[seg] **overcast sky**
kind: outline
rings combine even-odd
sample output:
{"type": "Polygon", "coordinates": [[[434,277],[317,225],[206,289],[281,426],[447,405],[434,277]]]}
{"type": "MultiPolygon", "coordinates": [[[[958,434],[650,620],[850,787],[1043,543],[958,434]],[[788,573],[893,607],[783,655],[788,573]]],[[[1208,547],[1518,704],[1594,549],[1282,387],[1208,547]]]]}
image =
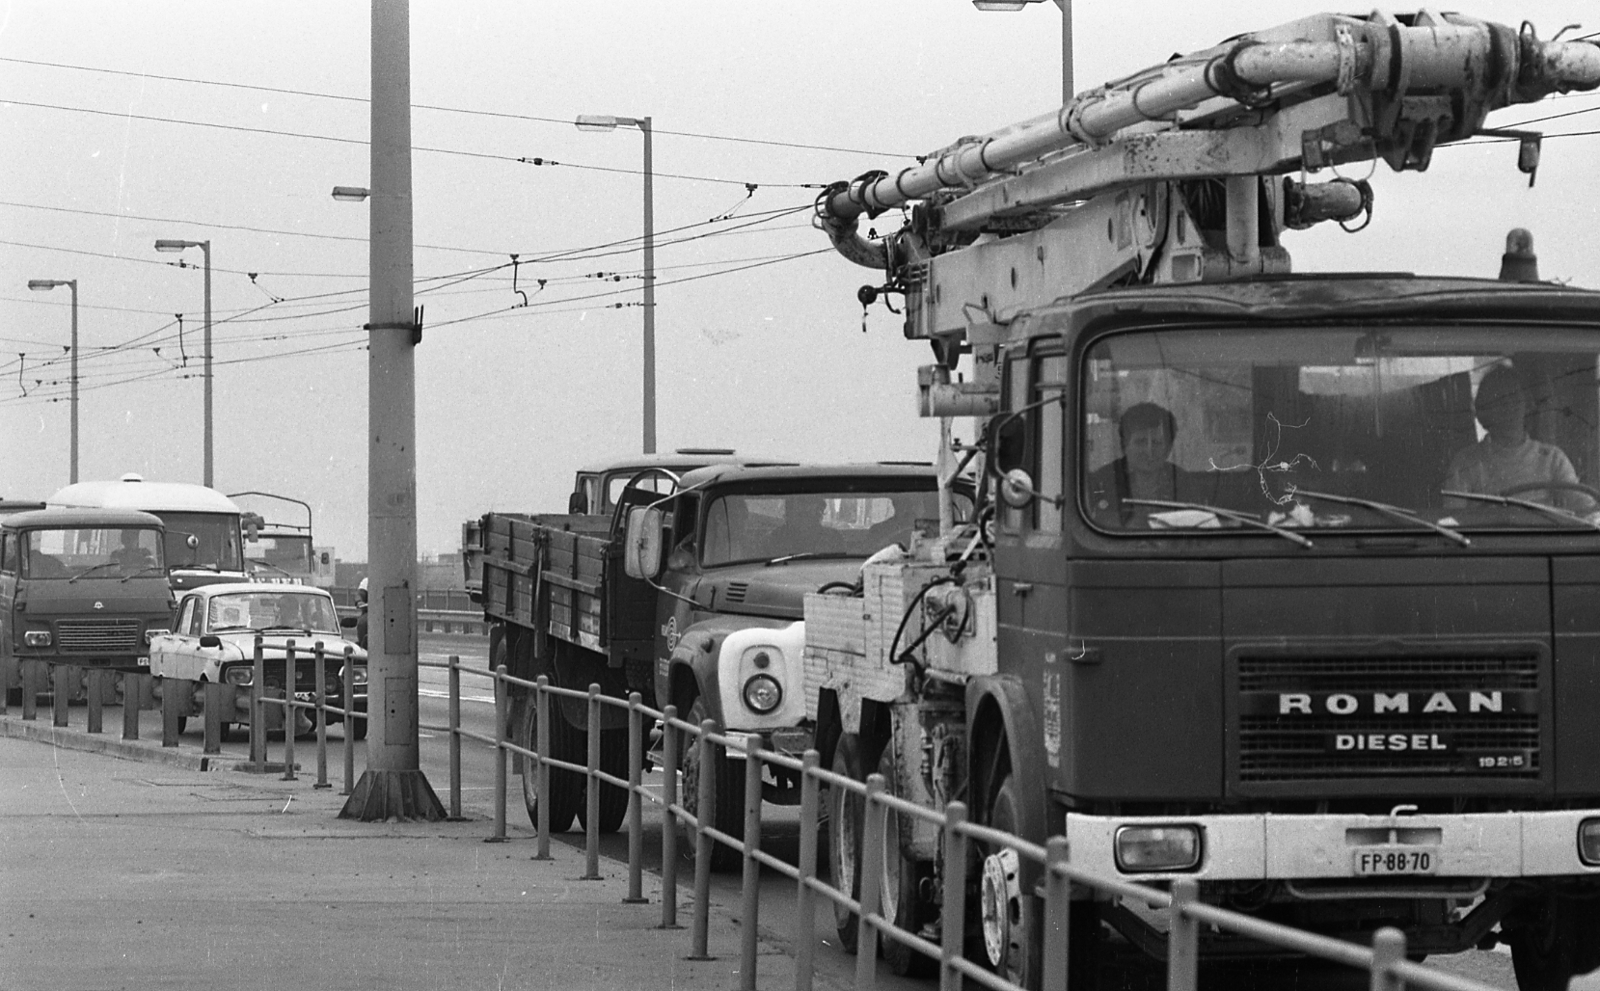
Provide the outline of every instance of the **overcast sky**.
{"type": "MultiPolygon", "coordinates": [[[[411,4],[416,300],[427,312],[417,363],[419,545],[425,554],[455,550],[462,521],[488,510],[560,511],[577,465],[640,448],[641,141],[638,132],[581,133],[569,123],[579,113],[654,118],[655,132],[659,447],[714,446],[806,460],[931,459],[937,430],[914,414],[915,369],[930,355],[880,303],[864,321],[853,291],[874,276],[836,256],[808,221],[816,184],[909,164],[909,157],[1038,114],[1060,104],[1059,12],[1049,3],[1015,14],[980,13],[964,0],[680,0],[676,3],[416,0],[411,4]]],[[[319,538],[346,560],[366,559],[366,205],[332,202],[331,186],[367,184],[370,5],[356,1],[287,3],[0,1],[0,496],[42,499],[68,481],[68,291],[28,292],[28,279],[80,280],[80,477],[202,480],[202,288],[200,251],[158,256],[155,238],[212,240],[216,487],[279,492],[311,503],[319,538]]],[[[1543,276],[1599,287],[1600,137],[1547,140],[1536,188],[1515,170],[1515,144],[1439,150],[1427,174],[1376,174],[1376,218],[1362,234],[1331,227],[1285,236],[1297,270],[1375,269],[1494,276],[1509,227],[1533,230],[1543,276]]],[[[1315,2],[1076,2],[1077,89],[1325,7],[1315,2]]],[[[1573,22],[1600,31],[1593,0],[1473,3],[1464,12],[1513,25],[1530,18],[1544,37],[1573,22]]],[[[1600,98],[1581,95],[1496,113],[1492,125],[1600,107],[1600,98]]],[[[1600,112],[1544,122],[1548,134],[1600,130],[1600,112]]]]}

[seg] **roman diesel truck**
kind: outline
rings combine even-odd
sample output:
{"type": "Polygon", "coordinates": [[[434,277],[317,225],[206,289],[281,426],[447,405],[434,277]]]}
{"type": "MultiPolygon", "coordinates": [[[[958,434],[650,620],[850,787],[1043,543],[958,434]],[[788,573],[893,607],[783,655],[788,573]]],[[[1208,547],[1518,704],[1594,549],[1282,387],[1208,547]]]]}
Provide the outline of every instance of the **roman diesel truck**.
{"type": "MultiPolygon", "coordinates": [[[[1498,279],[1388,273],[1293,273],[1284,238],[1326,221],[1357,231],[1375,208],[1365,163],[1421,172],[1439,146],[1487,135],[1531,178],[1540,162],[1539,134],[1486,127],[1489,111],[1600,84],[1600,45],[1540,39],[1535,31],[1427,11],[1407,16],[1314,16],[1177,57],[1079,95],[1058,111],[942,148],[912,167],[836,183],[818,197],[817,221],[846,257],[881,273],[860,298],[903,294],[906,337],[930,342],[935,358],[917,382],[923,414],[943,419],[940,478],[981,465],[977,516],[916,541],[904,559],[866,564],[859,593],[805,597],[807,708],[826,764],[857,779],[881,771],[896,794],[937,807],[960,799],[975,820],[1034,842],[1064,834],[1075,866],[1156,886],[1192,877],[1204,901],[1365,944],[1380,926],[1400,926],[1417,956],[1508,944],[1520,989],[1546,991],[1600,966],[1600,305],[1600,294],[1540,280],[1528,234],[1512,232],[1498,279]],[[905,226],[881,239],[858,234],[859,218],[904,209],[905,226]],[[968,416],[977,424],[962,445],[949,425],[968,416]]],[[[939,830],[901,815],[885,841],[885,915],[912,932],[962,926],[995,972],[1036,987],[1046,933],[1036,865],[1002,845],[985,845],[967,870],[969,919],[941,918],[939,830]]],[[[1107,953],[1162,952],[1164,919],[1077,885],[1069,942],[1074,987],[1089,986],[1107,953]]],[[[828,855],[840,886],[859,882],[860,804],[835,793],[828,855]]],[[[1283,954],[1261,943],[1205,932],[1206,959],[1283,954]]],[[[1397,249],[1427,267],[1436,234],[1419,228],[1397,249]]],[[[899,945],[884,948],[896,971],[922,962],[899,945]]],[[[839,937],[853,942],[854,922],[840,910],[839,937]]]]}

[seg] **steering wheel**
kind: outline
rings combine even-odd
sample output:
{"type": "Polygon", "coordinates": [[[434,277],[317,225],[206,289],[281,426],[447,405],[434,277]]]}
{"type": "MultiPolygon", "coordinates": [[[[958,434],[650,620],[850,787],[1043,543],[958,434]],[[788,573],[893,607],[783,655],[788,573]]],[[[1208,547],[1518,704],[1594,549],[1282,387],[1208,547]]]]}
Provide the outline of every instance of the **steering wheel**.
{"type": "Polygon", "coordinates": [[[1586,494],[1600,504],[1600,490],[1583,483],[1556,481],[1533,482],[1519,483],[1501,491],[1498,495],[1510,497],[1518,493],[1540,490],[1575,491],[1586,494]]]}

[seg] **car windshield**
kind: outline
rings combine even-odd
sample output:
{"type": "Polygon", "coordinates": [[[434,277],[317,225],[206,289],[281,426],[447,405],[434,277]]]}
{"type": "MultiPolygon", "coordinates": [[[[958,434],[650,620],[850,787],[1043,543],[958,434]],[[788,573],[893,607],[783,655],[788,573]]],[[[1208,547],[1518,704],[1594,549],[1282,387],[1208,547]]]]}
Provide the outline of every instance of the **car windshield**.
{"type": "Polygon", "coordinates": [[[700,562],[706,566],[795,557],[866,557],[892,544],[907,546],[919,523],[930,532],[936,532],[939,514],[937,492],[930,488],[922,491],[852,492],[833,491],[731,494],[715,498],[707,506],[700,562]]]}
{"type": "Polygon", "coordinates": [[[161,511],[157,513],[166,525],[166,558],[173,569],[196,568],[219,571],[242,571],[239,518],[237,514],[177,512],[161,511]],[[195,536],[198,546],[192,548],[188,546],[189,535],[195,536]]]}
{"type": "Polygon", "coordinates": [[[231,630],[296,630],[337,635],[339,631],[338,617],[331,598],[325,594],[308,591],[275,591],[226,593],[211,596],[207,608],[207,629],[211,632],[225,632],[231,630]]]}
{"type": "Polygon", "coordinates": [[[1592,328],[1359,324],[1326,327],[1222,328],[1128,332],[1105,337],[1088,349],[1083,365],[1078,509],[1092,524],[1110,531],[1181,530],[1197,534],[1244,524],[1228,512],[1283,528],[1429,531],[1441,535],[1472,529],[1595,529],[1600,513],[1600,334],[1592,328]]]}
{"type": "Polygon", "coordinates": [[[22,567],[22,577],[37,579],[75,579],[81,577],[123,578],[145,573],[163,577],[162,539],[160,531],[148,528],[82,527],[32,530],[26,533],[26,552],[22,567]]]}

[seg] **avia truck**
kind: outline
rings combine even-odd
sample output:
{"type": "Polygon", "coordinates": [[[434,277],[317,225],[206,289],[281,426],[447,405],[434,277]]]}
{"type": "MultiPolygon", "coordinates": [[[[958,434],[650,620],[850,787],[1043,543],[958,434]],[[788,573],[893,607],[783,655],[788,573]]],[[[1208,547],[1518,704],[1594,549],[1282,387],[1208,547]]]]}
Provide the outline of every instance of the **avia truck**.
{"type": "MultiPolygon", "coordinates": [[[[1509,944],[1519,988],[1546,991],[1600,965],[1600,293],[1539,281],[1525,234],[1513,234],[1500,280],[1384,273],[1293,274],[1281,235],[1325,221],[1357,230],[1375,207],[1369,185],[1329,171],[1380,159],[1394,170],[1425,170],[1436,147],[1486,134],[1504,139],[1525,173],[1538,168],[1539,135],[1485,128],[1489,111],[1600,84],[1600,46],[1449,14],[1310,17],[1173,59],[1079,95],[1057,112],[958,142],[897,173],[873,172],[823,191],[817,221],[846,257],[883,273],[862,295],[904,294],[907,337],[929,341],[936,357],[918,381],[923,415],[943,417],[940,478],[981,464],[978,517],[916,542],[906,560],[866,564],[859,594],[806,596],[807,707],[827,766],[858,778],[882,771],[894,793],[938,807],[959,798],[976,821],[1036,842],[1064,834],[1076,867],[1154,885],[1192,877],[1204,901],[1364,944],[1380,926],[1400,926],[1417,956],[1509,944]],[[881,240],[858,234],[859,217],[904,208],[906,224],[881,240]],[[960,417],[976,418],[967,443],[953,440],[960,417]]],[[[984,846],[968,871],[970,919],[940,917],[938,829],[901,815],[886,841],[885,914],[911,932],[965,926],[996,973],[1034,987],[1045,933],[1038,867],[1001,846],[984,846]]],[[[1164,920],[1078,885],[1069,938],[1075,989],[1113,952],[1161,952],[1164,920]]],[[[842,886],[859,876],[860,808],[836,794],[828,857],[842,886]]],[[[1208,931],[1201,938],[1206,960],[1284,952],[1208,931]]],[[[918,958],[889,946],[895,970],[916,969],[918,958]]],[[[1417,230],[1414,256],[1425,267],[1430,234],[1417,230]]],[[[839,936],[853,942],[854,923],[841,911],[839,936]]]]}
{"type": "MultiPolygon", "coordinates": [[[[754,467],[719,463],[677,476],[659,467],[636,476],[621,490],[612,516],[488,514],[480,521],[484,542],[482,601],[486,618],[498,628],[489,662],[524,680],[546,675],[554,685],[581,691],[596,683],[613,698],[638,692],[649,706],[673,705],[688,722],[714,719],[729,736],[754,737],[766,748],[799,755],[813,743],[801,672],[802,598],[811,591],[854,586],[863,561],[885,548],[909,546],[914,532],[936,533],[940,501],[932,468],[885,464],[754,467]]],[[[585,763],[587,714],[581,700],[560,699],[549,728],[551,758],[585,763]]],[[[742,827],[745,775],[738,765],[718,768],[713,809],[696,812],[717,828],[736,833],[742,827]]],[[[560,832],[586,815],[583,777],[559,770],[551,775],[550,827],[560,832]]],[[[603,706],[601,769],[618,776],[626,775],[626,712],[603,706]]],[[[520,690],[512,695],[510,724],[515,742],[532,750],[537,746],[537,706],[520,690]]],[[[763,799],[783,805],[799,802],[798,778],[775,768],[763,788],[763,799]]],[[[626,808],[626,793],[608,788],[602,791],[600,830],[618,829],[626,808]]],[[[692,813],[698,808],[698,748],[685,747],[683,800],[692,813]]],[[[522,775],[530,820],[537,826],[535,775],[522,775]]],[[[719,750],[715,760],[726,763],[741,756],[719,750]]],[[[737,862],[730,853],[718,853],[714,864],[737,862]]]]}

